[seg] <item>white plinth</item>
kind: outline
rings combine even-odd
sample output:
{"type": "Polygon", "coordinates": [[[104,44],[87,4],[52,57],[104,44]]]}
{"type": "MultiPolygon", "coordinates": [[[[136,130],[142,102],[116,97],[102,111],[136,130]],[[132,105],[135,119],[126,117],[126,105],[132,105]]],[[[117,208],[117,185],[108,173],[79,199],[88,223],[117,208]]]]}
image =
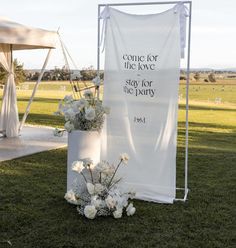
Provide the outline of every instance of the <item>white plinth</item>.
{"type": "MultiPolygon", "coordinates": [[[[71,189],[72,187],[73,182],[77,176],[79,174],[77,174],[71,170],[71,166],[74,161],[83,159],[87,158],[91,158],[93,160],[94,164],[98,163],[100,160],[100,148],[101,142],[100,135],[98,132],[94,131],[85,131],[75,130],[69,133],[68,134],[68,143],[67,164],[67,191],[71,189]]],[[[83,180],[83,178],[80,179],[83,180]]]]}

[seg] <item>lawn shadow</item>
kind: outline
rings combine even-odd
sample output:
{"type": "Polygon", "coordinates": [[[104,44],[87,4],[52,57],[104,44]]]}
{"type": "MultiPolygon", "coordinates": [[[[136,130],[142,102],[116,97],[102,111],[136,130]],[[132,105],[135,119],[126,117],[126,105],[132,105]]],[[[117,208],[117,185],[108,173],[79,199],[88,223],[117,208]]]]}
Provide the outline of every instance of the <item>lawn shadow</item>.
{"type": "MultiPolygon", "coordinates": [[[[61,99],[57,98],[59,99],[46,98],[40,97],[34,97],[34,102],[39,102],[47,104],[52,103],[56,103],[58,104],[61,99]]],[[[29,102],[29,98],[25,97],[20,97],[19,95],[18,100],[18,101],[23,102],[27,102],[27,103],[29,102]]]]}
{"type": "MultiPolygon", "coordinates": [[[[64,125],[64,118],[65,117],[51,114],[43,114],[29,113],[26,123],[36,125],[50,126],[57,127],[63,127],[64,125]]],[[[18,115],[21,121],[23,116],[23,115],[22,113],[18,115]]]]}

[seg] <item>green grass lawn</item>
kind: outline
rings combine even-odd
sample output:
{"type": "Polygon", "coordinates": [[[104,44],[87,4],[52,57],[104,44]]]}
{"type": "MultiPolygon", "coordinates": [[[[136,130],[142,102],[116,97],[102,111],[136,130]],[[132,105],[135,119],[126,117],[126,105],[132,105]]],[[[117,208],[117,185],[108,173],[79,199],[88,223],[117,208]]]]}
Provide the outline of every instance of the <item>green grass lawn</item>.
{"type": "MultiPolygon", "coordinates": [[[[12,247],[4,241],[10,240],[13,247],[31,248],[88,247],[111,247],[160,248],[164,247],[169,248],[175,247],[184,248],[194,247],[199,248],[217,247],[228,248],[235,248],[236,238],[235,220],[236,192],[235,188],[236,168],[236,115],[235,96],[229,90],[219,91],[218,97],[224,97],[224,102],[218,105],[208,99],[214,99],[210,87],[202,91],[194,91],[191,85],[190,92],[191,102],[189,116],[189,185],[190,191],[187,203],[178,202],[172,205],[151,203],[140,201],[134,201],[137,211],[134,216],[116,220],[112,218],[99,218],[93,221],[88,220],[77,214],[75,207],[68,204],[63,198],[66,188],[66,149],[62,149],[41,153],[10,161],[0,163],[0,248],[12,247]],[[204,91],[207,97],[201,97],[204,91]]],[[[33,124],[62,125],[64,121],[50,114],[57,108],[58,95],[49,99],[42,94],[35,101],[28,122],[33,124]]],[[[183,102],[181,102],[179,111],[178,134],[177,177],[178,186],[183,187],[184,141],[185,112],[183,102]]],[[[21,96],[19,106],[21,112],[24,108],[27,96],[21,96]]],[[[180,90],[184,95],[184,85],[180,90]]]]}
{"type": "MultiPolygon", "coordinates": [[[[37,92],[34,100],[31,106],[30,113],[26,122],[30,124],[41,125],[45,125],[63,127],[63,119],[57,116],[54,116],[53,113],[57,110],[59,101],[64,98],[65,95],[72,94],[71,88],[69,82],[43,82],[39,85],[39,89],[37,92]],[[59,87],[65,87],[65,91],[59,87]]],[[[221,83],[217,82],[216,84],[208,83],[208,84],[200,82],[201,83],[191,82],[190,84],[189,93],[189,97],[190,101],[193,106],[201,104],[205,106],[224,108],[229,108],[231,107],[236,108],[236,81],[230,80],[226,80],[221,83]],[[221,101],[218,105],[215,102],[217,98],[221,101]]],[[[29,82],[22,85],[21,88],[25,85],[30,89],[17,91],[19,113],[21,118],[26,108],[29,98],[31,94],[34,83],[33,82],[29,82]]],[[[186,86],[185,88],[184,82],[181,81],[179,93],[182,105],[184,103],[186,86]]],[[[80,87],[83,88],[84,84],[80,82],[80,87]]],[[[0,89],[0,103],[1,99],[2,92],[0,89]]],[[[92,85],[88,82],[86,82],[87,85],[92,85]]],[[[184,118],[181,117],[180,120],[184,118]]]]}

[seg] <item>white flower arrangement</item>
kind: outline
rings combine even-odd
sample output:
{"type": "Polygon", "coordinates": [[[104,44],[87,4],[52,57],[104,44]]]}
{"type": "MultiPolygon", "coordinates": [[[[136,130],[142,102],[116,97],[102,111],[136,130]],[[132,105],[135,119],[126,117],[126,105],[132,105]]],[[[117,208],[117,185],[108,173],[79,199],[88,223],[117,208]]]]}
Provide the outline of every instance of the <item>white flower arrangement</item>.
{"type": "Polygon", "coordinates": [[[107,162],[103,161],[94,166],[90,159],[85,159],[81,161],[77,161],[73,162],[72,166],[72,170],[77,173],[83,177],[83,186],[75,184],[74,188],[66,193],[64,198],[70,203],[77,205],[77,211],[82,215],[89,219],[93,219],[99,216],[112,216],[117,219],[122,217],[125,212],[127,216],[133,216],[136,210],[132,203],[129,203],[129,199],[133,199],[136,193],[132,192],[122,192],[119,186],[119,182],[121,181],[121,178],[117,179],[116,174],[121,164],[126,165],[129,159],[128,155],[124,153],[120,155],[120,160],[117,166],[115,167],[107,162]]]}
{"type": "Polygon", "coordinates": [[[61,137],[65,131],[71,132],[72,130],[95,131],[101,131],[104,122],[105,114],[109,114],[109,108],[103,106],[101,101],[97,99],[93,94],[91,90],[86,90],[84,93],[84,97],[76,101],[72,96],[65,96],[63,100],[59,104],[58,110],[53,114],[57,115],[61,115],[65,117],[65,122],[64,129],[60,129],[56,128],[53,135],[61,137]]]}

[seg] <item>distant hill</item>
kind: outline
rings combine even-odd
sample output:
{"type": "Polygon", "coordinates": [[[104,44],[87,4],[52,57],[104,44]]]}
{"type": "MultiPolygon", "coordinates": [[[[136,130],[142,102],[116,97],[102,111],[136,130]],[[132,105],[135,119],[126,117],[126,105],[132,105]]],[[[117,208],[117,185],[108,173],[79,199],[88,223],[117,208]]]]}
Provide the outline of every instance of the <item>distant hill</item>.
{"type": "MultiPolygon", "coordinates": [[[[213,72],[211,71],[217,72],[221,72],[228,73],[233,72],[231,73],[236,73],[236,68],[223,68],[219,69],[205,68],[190,68],[190,72],[213,72]]],[[[24,70],[28,73],[33,73],[38,72],[38,73],[42,70],[40,69],[26,69],[24,70]]],[[[182,71],[186,71],[186,68],[181,68],[182,71]]],[[[77,72],[80,70],[71,70],[76,73],[77,72]]],[[[54,69],[47,69],[49,70],[45,70],[47,71],[51,71],[54,69]]],[[[103,71],[102,69],[101,71],[103,71]]]]}
{"type": "MultiPolygon", "coordinates": [[[[190,72],[203,72],[207,73],[211,72],[226,73],[236,73],[236,68],[223,68],[219,69],[205,68],[190,68],[190,72]]],[[[180,70],[185,71],[186,71],[186,68],[184,68],[180,70]]]]}

